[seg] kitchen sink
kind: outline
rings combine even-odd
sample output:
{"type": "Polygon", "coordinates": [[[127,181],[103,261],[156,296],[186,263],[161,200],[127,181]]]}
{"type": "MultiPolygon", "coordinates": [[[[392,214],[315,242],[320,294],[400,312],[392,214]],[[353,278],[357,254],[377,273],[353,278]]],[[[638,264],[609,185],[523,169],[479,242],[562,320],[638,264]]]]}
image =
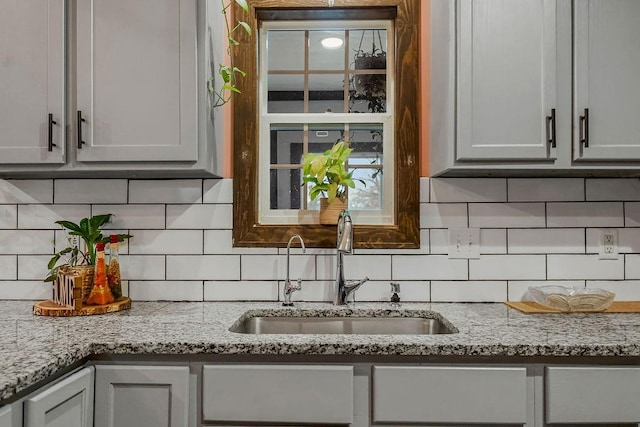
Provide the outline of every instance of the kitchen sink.
{"type": "Polygon", "coordinates": [[[438,319],[419,317],[302,317],[257,316],[248,318],[232,327],[231,332],[250,334],[410,334],[423,335],[456,333],[455,328],[448,326],[438,319]]]}

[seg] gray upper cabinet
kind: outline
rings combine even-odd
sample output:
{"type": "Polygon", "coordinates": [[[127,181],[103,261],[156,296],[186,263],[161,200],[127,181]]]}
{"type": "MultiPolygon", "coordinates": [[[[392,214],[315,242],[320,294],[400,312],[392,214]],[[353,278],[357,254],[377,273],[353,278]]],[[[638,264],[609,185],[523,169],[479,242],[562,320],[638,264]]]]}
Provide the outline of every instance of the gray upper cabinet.
{"type": "Polygon", "coordinates": [[[574,7],[575,37],[574,41],[575,71],[574,154],[576,160],[595,160],[599,159],[620,160],[640,159],[640,86],[637,82],[640,71],[640,50],[638,46],[640,39],[640,2],[636,0],[576,0],[574,7]]]}
{"type": "Polygon", "coordinates": [[[65,0],[11,0],[3,3],[0,21],[0,102],[0,164],[25,164],[37,162],[45,164],[62,164],[65,160],[65,104],[64,43],[65,0]]]}
{"type": "Polygon", "coordinates": [[[81,162],[168,161],[196,161],[198,157],[196,53],[196,1],[190,0],[77,0],[77,110],[83,115],[77,129],[83,142],[78,145],[77,160],[81,162]]]}
{"type": "Polygon", "coordinates": [[[549,142],[546,118],[557,108],[556,23],[556,0],[458,0],[457,32],[459,40],[457,54],[458,65],[457,120],[457,160],[502,159],[547,159],[555,157],[555,149],[549,142]]]}
{"type": "Polygon", "coordinates": [[[84,368],[52,386],[27,399],[24,404],[24,427],[93,427],[94,379],[93,368],[84,368]]]}

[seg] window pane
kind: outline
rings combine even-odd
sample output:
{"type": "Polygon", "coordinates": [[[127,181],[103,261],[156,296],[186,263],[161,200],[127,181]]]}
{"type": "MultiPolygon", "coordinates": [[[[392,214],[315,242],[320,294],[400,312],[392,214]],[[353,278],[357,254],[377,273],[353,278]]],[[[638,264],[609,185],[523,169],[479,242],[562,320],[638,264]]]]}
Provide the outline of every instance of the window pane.
{"type": "MultiPolygon", "coordinates": [[[[354,179],[356,187],[349,189],[348,196],[348,208],[354,210],[380,210],[383,206],[383,169],[378,169],[352,169],[354,179]]],[[[364,162],[374,162],[377,160],[371,159],[363,159],[364,162]]]]}
{"type": "Polygon", "coordinates": [[[269,30],[267,33],[267,51],[271,48],[275,49],[274,54],[268,54],[267,57],[268,70],[304,70],[305,46],[305,31],[281,30],[269,30]],[[287,52],[286,56],[277,53],[279,52],[287,52]]]}
{"type": "Polygon", "coordinates": [[[301,181],[301,169],[271,169],[270,174],[270,209],[301,209],[301,196],[302,192],[301,181]]]}
{"type": "Polygon", "coordinates": [[[387,65],[385,48],[387,41],[386,30],[351,30],[349,34],[351,46],[354,52],[350,64],[350,69],[357,71],[350,75],[350,112],[382,113],[386,112],[386,71],[387,65]],[[368,74],[365,70],[376,70],[376,73],[368,74]]]}
{"type": "Polygon", "coordinates": [[[355,158],[361,157],[374,158],[381,161],[383,152],[383,129],[381,124],[351,124],[350,127],[349,138],[351,146],[354,150],[351,156],[355,158]]]}
{"type": "Polygon", "coordinates": [[[295,164],[300,164],[300,160],[303,152],[303,139],[304,133],[302,125],[272,125],[271,130],[270,159],[270,164],[278,164],[282,165],[295,164]]]}
{"type": "Polygon", "coordinates": [[[309,152],[317,153],[321,153],[331,148],[339,140],[343,139],[344,131],[344,124],[309,124],[309,152]]]}
{"type": "Polygon", "coordinates": [[[309,60],[309,68],[312,70],[344,70],[345,66],[345,54],[344,47],[345,31],[336,31],[316,30],[309,33],[309,45],[310,49],[309,60]],[[337,47],[332,47],[327,42],[337,42],[342,40],[342,44],[337,47]],[[322,41],[327,40],[325,43],[330,47],[323,46],[322,41]]]}
{"type": "Polygon", "coordinates": [[[387,33],[385,29],[369,29],[361,30],[349,30],[349,37],[351,56],[350,69],[378,69],[382,70],[386,69],[386,55],[387,33]]]}
{"type": "Polygon", "coordinates": [[[304,76],[300,75],[269,75],[267,83],[268,97],[268,113],[297,113],[303,111],[304,89],[304,76]]]}
{"type": "Polygon", "coordinates": [[[314,113],[325,112],[329,111],[336,112],[345,112],[344,101],[344,82],[345,78],[344,74],[323,74],[319,75],[309,75],[310,100],[309,105],[309,112],[314,113]]]}

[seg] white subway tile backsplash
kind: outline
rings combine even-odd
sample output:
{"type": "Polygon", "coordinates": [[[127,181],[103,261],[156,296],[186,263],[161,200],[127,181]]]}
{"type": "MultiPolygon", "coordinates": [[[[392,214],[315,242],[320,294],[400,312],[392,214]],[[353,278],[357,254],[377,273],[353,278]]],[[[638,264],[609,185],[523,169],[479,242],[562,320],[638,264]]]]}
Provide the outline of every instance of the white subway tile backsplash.
{"type": "Polygon", "coordinates": [[[431,178],[431,186],[430,199],[432,203],[467,202],[507,202],[507,180],[503,178],[490,178],[486,179],[466,178],[431,178]]]}
{"type": "Polygon", "coordinates": [[[52,256],[50,255],[18,255],[18,280],[42,280],[46,277],[49,270],[47,266],[52,256]]]}
{"type": "Polygon", "coordinates": [[[127,203],[127,179],[56,179],[54,185],[54,204],[79,204],[84,203],[107,204],[118,204],[127,203]]]}
{"type": "Polygon", "coordinates": [[[18,205],[18,229],[58,229],[62,227],[54,222],[62,220],[67,220],[78,224],[82,218],[91,216],[91,210],[89,205],[43,205],[18,205]]]}
{"type": "Polygon", "coordinates": [[[166,280],[240,280],[240,256],[236,255],[216,255],[180,256],[168,255],[166,258],[166,280]]]}
{"type": "MultiPolygon", "coordinates": [[[[391,280],[391,255],[350,255],[346,254],[343,259],[344,261],[344,270],[345,278],[349,280],[361,280],[368,276],[370,280],[391,280]]],[[[330,256],[317,256],[317,280],[331,280],[336,278],[336,255],[330,256]]]]}
{"type": "Polygon", "coordinates": [[[524,296],[530,287],[547,286],[581,287],[585,287],[585,280],[559,281],[543,281],[539,280],[537,281],[508,281],[508,301],[522,301],[524,296]]]}
{"type": "Polygon", "coordinates": [[[483,255],[478,259],[473,259],[469,260],[469,280],[533,280],[540,279],[544,280],[546,275],[545,266],[545,255],[483,255]]]}
{"type": "Polygon", "coordinates": [[[508,239],[509,245],[508,252],[511,254],[534,254],[557,253],[569,253],[580,254],[585,253],[585,233],[584,229],[559,229],[512,229],[508,230],[508,239]]]}
{"type": "Polygon", "coordinates": [[[194,205],[167,205],[167,213],[166,229],[224,229],[231,230],[233,226],[232,205],[228,204],[211,204],[201,205],[198,204],[194,205]]]}
{"type": "Polygon", "coordinates": [[[420,228],[465,228],[468,226],[467,210],[467,205],[462,203],[445,204],[425,203],[420,203],[420,228]]]}
{"type": "Polygon", "coordinates": [[[203,184],[202,180],[196,179],[180,179],[178,180],[133,180],[129,181],[129,203],[202,203],[202,189],[203,184]]]}
{"type": "Polygon", "coordinates": [[[616,260],[599,260],[597,255],[547,255],[547,272],[548,278],[552,280],[589,279],[595,280],[600,279],[607,279],[620,280],[624,278],[624,265],[623,256],[616,260]]]}
{"type": "Polygon", "coordinates": [[[204,281],[204,301],[278,301],[278,281],[245,281],[241,282],[225,281],[204,281]]]}
{"type": "Polygon", "coordinates": [[[53,180],[0,180],[0,204],[11,204],[15,203],[28,204],[34,203],[37,204],[41,203],[48,204],[53,203],[53,180]]]}
{"type": "Polygon", "coordinates": [[[0,229],[15,229],[17,224],[17,209],[18,209],[16,205],[0,205],[0,229]]]}
{"type": "MultiPolygon", "coordinates": [[[[618,253],[640,253],[640,228],[614,228],[618,233],[618,253]]],[[[595,228],[589,228],[586,230],[587,246],[587,253],[599,253],[600,240],[601,236],[601,229],[595,228]]]]}
{"type": "Polygon", "coordinates": [[[593,178],[588,178],[586,181],[586,201],[640,201],[640,182],[637,178],[633,179],[593,178]]]}
{"type": "Polygon", "coordinates": [[[560,227],[624,227],[623,202],[570,202],[568,203],[547,203],[547,227],[551,228],[560,227]]]}
{"type": "Polygon", "coordinates": [[[416,255],[392,255],[392,280],[416,280],[420,281],[429,280],[468,280],[468,260],[464,259],[450,259],[446,256],[440,255],[430,255],[426,256],[416,255]]]}
{"type": "Polygon", "coordinates": [[[153,204],[137,205],[133,204],[131,205],[94,205],[92,208],[92,215],[113,214],[111,222],[107,223],[103,228],[106,230],[123,229],[165,229],[165,206],[160,204],[153,204]]]}
{"type": "MultiPolygon", "coordinates": [[[[378,301],[389,302],[392,295],[389,281],[372,281],[364,283],[356,292],[355,301],[378,301]]],[[[429,302],[431,298],[430,293],[430,281],[397,281],[400,286],[400,291],[399,295],[401,302],[405,301],[410,302],[429,302]]]]}
{"type": "MultiPolygon", "coordinates": [[[[287,272],[286,269],[286,256],[280,255],[241,255],[241,280],[285,280],[287,272]]],[[[304,280],[314,280],[316,277],[315,256],[311,255],[290,255],[290,276],[291,280],[296,280],[299,276],[304,280]]]]}
{"type": "Polygon", "coordinates": [[[507,300],[507,281],[431,281],[431,302],[503,302],[507,300]]]}
{"type": "Polygon", "coordinates": [[[475,228],[511,228],[534,227],[545,227],[545,208],[544,203],[474,203],[469,205],[469,226],[475,228]]]}
{"type": "Polygon", "coordinates": [[[606,290],[615,293],[614,301],[640,301],[640,280],[609,281],[592,281],[590,280],[585,283],[588,288],[597,288],[606,290]]]}
{"type": "Polygon", "coordinates": [[[131,230],[131,234],[134,236],[129,243],[129,254],[202,254],[203,248],[203,230],[131,230]]]}
{"type": "Polygon", "coordinates": [[[623,255],[625,260],[625,274],[624,279],[640,279],[640,255],[636,254],[627,254],[623,255]]]}
{"type": "Polygon", "coordinates": [[[5,254],[33,254],[38,255],[53,254],[53,248],[54,230],[0,230],[0,255],[5,254]]]}
{"type": "Polygon", "coordinates": [[[480,229],[480,254],[507,254],[507,230],[503,229],[480,229]]]}
{"type": "Polygon", "coordinates": [[[135,301],[204,301],[203,281],[131,281],[129,284],[129,296],[135,301]]]}
{"type": "Polygon", "coordinates": [[[427,231],[429,231],[430,247],[430,253],[434,255],[439,254],[448,254],[449,242],[448,236],[449,232],[449,229],[432,229],[427,231]]]}
{"type": "Polygon", "coordinates": [[[229,179],[206,179],[203,184],[203,203],[229,204],[233,204],[233,180],[229,179]]]}
{"type": "MultiPolygon", "coordinates": [[[[15,280],[17,277],[17,257],[13,255],[0,255],[0,280],[15,280]]],[[[0,293],[0,299],[2,299],[2,295],[0,293]]]]}
{"type": "Polygon", "coordinates": [[[508,198],[509,202],[527,202],[574,201],[585,201],[584,179],[580,178],[508,178],[508,198]]]}
{"type": "Polygon", "coordinates": [[[419,201],[422,203],[428,203],[430,200],[430,179],[425,177],[421,177],[423,178],[420,178],[420,196],[419,201]]]}
{"type": "Polygon", "coordinates": [[[161,280],[165,279],[165,255],[122,255],[120,259],[121,275],[124,280],[136,281],[143,280],[161,280]]]}
{"type": "Polygon", "coordinates": [[[625,214],[624,225],[627,227],[640,227],[640,202],[625,202],[624,205],[624,210],[625,214]]]}
{"type": "Polygon", "coordinates": [[[0,281],[0,298],[7,300],[46,300],[52,298],[52,291],[51,284],[40,281],[0,281]]]}

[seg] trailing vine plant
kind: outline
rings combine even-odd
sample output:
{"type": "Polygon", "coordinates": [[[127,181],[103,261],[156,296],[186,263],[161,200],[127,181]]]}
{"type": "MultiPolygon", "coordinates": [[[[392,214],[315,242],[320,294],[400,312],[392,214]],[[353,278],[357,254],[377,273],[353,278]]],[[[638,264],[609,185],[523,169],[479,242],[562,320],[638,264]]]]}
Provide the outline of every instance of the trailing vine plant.
{"type": "Polygon", "coordinates": [[[218,73],[222,79],[222,84],[216,92],[214,85],[214,78],[209,79],[208,90],[215,95],[215,101],[212,107],[220,107],[230,101],[234,93],[241,93],[237,86],[238,79],[246,77],[246,72],[235,66],[233,62],[232,48],[239,45],[239,43],[234,36],[237,30],[244,31],[251,37],[252,31],[251,27],[246,22],[238,20],[233,27],[229,16],[234,1],[246,12],[250,11],[246,0],[220,0],[225,21],[227,42],[226,52],[230,60],[230,66],[223,63],[219,63],[218,73]]]}

